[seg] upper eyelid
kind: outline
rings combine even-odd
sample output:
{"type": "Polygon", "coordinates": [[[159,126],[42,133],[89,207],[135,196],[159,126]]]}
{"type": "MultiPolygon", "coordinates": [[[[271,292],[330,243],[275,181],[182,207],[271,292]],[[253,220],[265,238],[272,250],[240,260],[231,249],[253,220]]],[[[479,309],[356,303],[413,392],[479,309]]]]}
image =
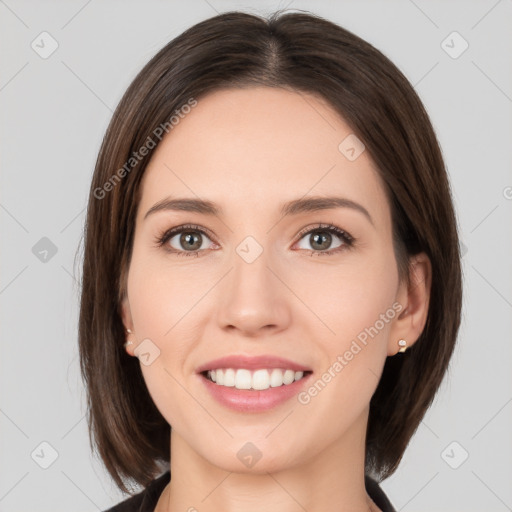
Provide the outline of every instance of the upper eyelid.
{"type": "Polygon", "coordinates": [[[338,226],[333,222],[328,223],[317,223],[316,225],[304,228],[299,231],[296,236],[301,238],[305,235],[309,234],[311,232],[324,230],[333,232],[336,236],[340,236],[343,234],[352,241],[354,238],[349,232],[342,228],[338,226]],[[342,233],[337,233],[334,231],[339,231],[342,233]]]}

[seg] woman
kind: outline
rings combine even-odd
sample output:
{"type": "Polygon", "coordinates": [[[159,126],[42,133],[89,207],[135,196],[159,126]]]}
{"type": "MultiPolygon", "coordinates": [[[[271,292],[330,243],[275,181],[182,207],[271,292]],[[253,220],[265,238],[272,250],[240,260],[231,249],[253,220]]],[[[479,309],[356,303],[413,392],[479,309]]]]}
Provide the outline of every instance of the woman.
{"type": "Polygon", "coordinates": [[[169,43],[141,71],[123,96],[104,138],[92,181],[86,226],[79,336],[81,367],[87,390],[91,440],[120,490],[128,492],[128,479],[146,488],[110,511],[322,510],[389,511],[395,510],[378,483],[395,471],[410,440],[439,388],[453,351],[460,322],[462,285],[457,226],[448,179],[434,131],[418,96],[400,71],[373,46],[333,23],[308,13],[275,14],[268,19],[234,11],[200,22],[169,43]]]}

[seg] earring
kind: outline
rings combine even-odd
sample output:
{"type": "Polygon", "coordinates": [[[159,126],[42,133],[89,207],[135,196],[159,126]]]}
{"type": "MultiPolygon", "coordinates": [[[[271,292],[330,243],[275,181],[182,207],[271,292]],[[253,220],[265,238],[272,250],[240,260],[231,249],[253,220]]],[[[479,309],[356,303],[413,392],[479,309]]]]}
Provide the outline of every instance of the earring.
{"type": "MultiPolygon", "coordinates": [[[[133,341],[126,341],[124,345],[125,348],[129,347],[128,346],[133,344],[133,341]]],[[[126,329],[126,330],[128,334],[132,334],[132,331],[130,329],[126,329]]]]}
{"type": "Polygon", "coordinates": [[[398,342],[398,345],[401,347],[398,352],[404,353],[407,349],[407,344],[406,340],[402,339],[401,338],[398,342]]]}

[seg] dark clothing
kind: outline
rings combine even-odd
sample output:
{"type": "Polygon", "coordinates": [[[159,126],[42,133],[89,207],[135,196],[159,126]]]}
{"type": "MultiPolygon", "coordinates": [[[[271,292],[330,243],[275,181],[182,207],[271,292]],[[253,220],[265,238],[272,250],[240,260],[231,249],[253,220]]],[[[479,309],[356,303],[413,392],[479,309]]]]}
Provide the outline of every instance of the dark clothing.
{"type": "MultiPolygon", "coordinates": [[[[165,487],[170,482],[170,472],[168,471],[163,475],[152,481],[146,489],[135,496],[131,497],[104,512],[154,512],[158,500],[165,487]]],[[[367,476],[365,478],[365,486],[368,494],[379,508],[384,512],[396,512],[389,500],[376,481],[367,476]]]]}

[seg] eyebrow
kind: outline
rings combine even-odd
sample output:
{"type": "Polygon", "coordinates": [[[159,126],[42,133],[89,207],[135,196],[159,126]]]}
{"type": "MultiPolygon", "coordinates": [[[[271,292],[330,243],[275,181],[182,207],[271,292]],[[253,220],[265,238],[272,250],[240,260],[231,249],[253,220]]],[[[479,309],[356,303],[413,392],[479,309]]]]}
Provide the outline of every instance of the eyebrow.
{"type": "MultiPolygon", "coordinates": [[[[283,204],[280,209],[280,213],[282,217],[309,212],[314,212],[327,209],[342,208],[349,208],[362,213],[374,227],[374,223],[372,217],[366,208],[360,204],[347,198],[332,196],[309,196],[311,197],[297,199],[289,201],[283,204]]],[[[145,214],[144,220],[154,213],[161,211],[180,211],[193,212],[213,216],[222,215],[223,211],[221,207],[208,200],[192,198],[174,198],[168,197],[154,204],[145,214]]]]}

